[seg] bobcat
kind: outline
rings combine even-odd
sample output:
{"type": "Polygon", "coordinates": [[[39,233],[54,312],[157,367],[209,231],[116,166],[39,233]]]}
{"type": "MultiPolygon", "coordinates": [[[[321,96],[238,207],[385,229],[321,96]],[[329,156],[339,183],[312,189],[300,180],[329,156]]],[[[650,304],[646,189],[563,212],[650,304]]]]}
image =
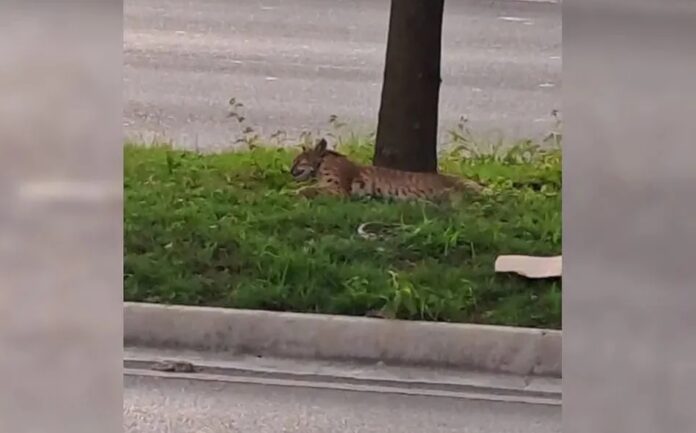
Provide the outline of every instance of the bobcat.
{"type": "Polygon", "coordinates": [[[320,139],[314,148],[306,149],[294,159],[290,172],[296,182],[317,178],[316,185],[300,189],[299,194],[308,197],[323,194],[342,197],[364,197],[385,198],[401,200],[420,199],[437,201],[450,198],[452,193],[468,192],[479,193],[483,190],[482,186],[470,180],[457,178],[435,173],[427,173],[409,172],[374,166],[365,166],[352,162],[344,155],[328,149],[326,139],[320,139]]]}

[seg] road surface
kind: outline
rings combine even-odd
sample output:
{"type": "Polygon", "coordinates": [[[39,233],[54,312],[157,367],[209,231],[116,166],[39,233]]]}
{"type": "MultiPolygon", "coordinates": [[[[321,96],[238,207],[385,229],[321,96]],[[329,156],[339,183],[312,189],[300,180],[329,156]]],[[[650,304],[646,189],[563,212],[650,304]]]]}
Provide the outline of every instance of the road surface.
{"type": "MultiPolygon", "coordinates": [[[[145,140],[168,139],[181,146],[214,149],[233,146],[242,128],[228,116],[228,101],[233,97],[243,103],[244,124],[267,136],[280,129],[295,138],[303,131],[327,130],[329,117],[333,114],[359,132],[374,130],[379,104],[388,21],[389,0],[126,0],[124,24],[124,129],[130,138],[145,140]]],[[[561,5],[553,2],[535,1],[447,0],[444,22],[440,123],[442,130],[453,128],[461,116],[467,116],[471,128],[483,134],[497,129],[508,137],[544,135],[554,126],[550,111],[560,109],[561,63],[561,5]]]]}
{"type": "Polygon", "coordinates": [[[124,350],[124,420],[126,432],[267,433],[291,432],[306,433],[390,432],[535,433],[560,432],[561,406],[561,379],[513,376],[435,368],[313,360],[280,359],[223,352],[208,353],[178,349],[158,349],[127,346],[124,350]],[[196,371],[168,372],[153,368],[163,360],[191,362],[196,371]]]}
{"type": "Polygon", "coordinates": [[[178,379],[130,376],[124,378],[124,431],[128,433],[279,433],[283,432],[312,433],[413,433],[417,432],[438,433],[542,433],[561,432],[561,406],[550,406],[394,394],[252,384],[234,384],[178,379]]]}

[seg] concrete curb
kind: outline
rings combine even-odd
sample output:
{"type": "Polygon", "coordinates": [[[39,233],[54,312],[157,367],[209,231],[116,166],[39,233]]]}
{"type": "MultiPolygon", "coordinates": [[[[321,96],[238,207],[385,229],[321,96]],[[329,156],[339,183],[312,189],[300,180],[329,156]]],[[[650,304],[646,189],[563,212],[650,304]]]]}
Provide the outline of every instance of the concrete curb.
{"type": "Polygon", "coordinates": [[[497,326],[400,321],[355,317],[229,309],[205,307],[171,306],[141,303],[124,303],[124,344],[131,346],[137,346],[217,351],[280,357],[376,362],[381,361],[395,364],[441,366],[523,375],[535,375],[561,377],[561,331],[497,326]]]}

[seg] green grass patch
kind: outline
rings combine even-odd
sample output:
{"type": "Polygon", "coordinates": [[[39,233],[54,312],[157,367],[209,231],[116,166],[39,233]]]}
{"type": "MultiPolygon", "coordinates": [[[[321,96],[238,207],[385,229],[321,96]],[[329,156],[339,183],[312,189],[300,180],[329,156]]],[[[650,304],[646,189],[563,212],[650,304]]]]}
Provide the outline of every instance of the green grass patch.
{"type": "MultiPolygon", "coordinates": [[[[357,315],[378,311],[386,317],[426,320],[561,328],[561,289],[559,281],[535,281],[493,272],[494,259],[500,254],[556,255],[561,252],[561,152],[524,145],[496,155],[476,155],[459,148],[440,156],[442,171],[472,177],[491,187],[492,194],[452,206],[414,202],[406,203],[319,198],[310,200],[296,196],[288,170],[297,149],[260,147],[238,152],[204,154],[161,147],[125,146],[125,300],[134,301],[357,315]],[[367,239],[358,234],[357,228],[366,221],[389,225],[380,237],[367,239]]],[[[362,162],[369,160],[372,150],[368,144],[345,144],[341,150],[362,162]]]]}

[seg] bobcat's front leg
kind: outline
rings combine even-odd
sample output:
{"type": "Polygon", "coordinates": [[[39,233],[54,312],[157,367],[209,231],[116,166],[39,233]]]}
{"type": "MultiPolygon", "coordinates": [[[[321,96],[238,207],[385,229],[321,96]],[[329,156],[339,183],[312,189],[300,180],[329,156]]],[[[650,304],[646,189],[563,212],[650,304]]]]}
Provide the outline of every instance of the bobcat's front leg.
{"type": "Polygon", "coordinates": [[[337,185],[331,184],[320,184],[304,187],[297,190],[297,194],[302,196],[306,198],[313,198],[319,195],[323,195],[335,197],[348,197],[348,193],[337,185]]]}
{"type": "Polygon", "coordinates": [[[302,196],[306,198],[312,198],[318,195],[320,191],[319,192],[319,187],[315,185],[309,185],[311,186],[306,186],[298,189],[297,191],[296,189],[296,194],[302,196]]]}

